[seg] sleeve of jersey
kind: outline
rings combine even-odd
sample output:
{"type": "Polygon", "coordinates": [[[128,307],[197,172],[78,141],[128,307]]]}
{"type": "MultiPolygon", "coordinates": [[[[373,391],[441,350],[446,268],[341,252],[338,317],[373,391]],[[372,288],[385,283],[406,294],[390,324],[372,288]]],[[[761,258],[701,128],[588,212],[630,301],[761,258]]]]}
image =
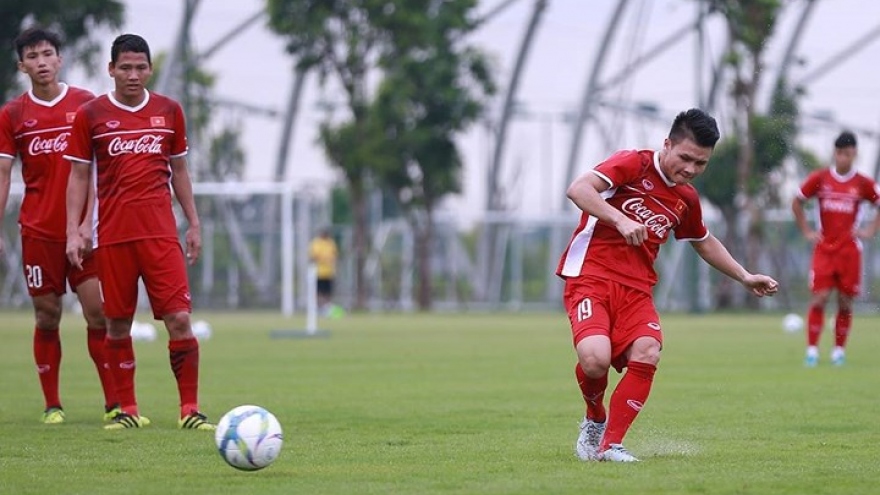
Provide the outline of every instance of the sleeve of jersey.
{"type": "Polygon", "coordinates": [[[92,161],[93,155],[87,115],[81,107],[76,113],[67,150],[63,157],[68,160],[89,163],[92,161]]]}
{"type": "Polygon", "coordinates": [[[681,223],[675,230],[675,236],[677,240],[684,241],[700,241],[706,239],[709,233],[704,223],[702,213],[701,205],[698,196],[688,201],[685,208],[681,223]]]}
{"type": "Polygon", "coordinates": [[[642,161],[641,157],[636,151],[619,151],[595,167],[592,172],[597,175],[608,183],[610,187],[616,187],[631,182],[640,176],[642,168],[642,161]]]}
{"type": "Polygon", "coordinates": [[[808,177],[797,191],[797,196],[801,199],[808,199],[812,197],[817,193],[820,180],[819,174],[815,173],[811,173],[808,177]]]}
{"type": "Polygon", "coordinates": [[[15,158],[17,152],[13,133],[12,122],[6,109],[0,110],[0,157],[5,158],[15,158]]]}
{"type": "Polygon", "coordinates": [[[174,107],[174,139],[172,143],[170,152],[171,158],[178,158],[186,155],[188,150],[188,146],[186,134],[186,127],[185,118],[181,107],[179,104],[174,107]]]}
{"type": "Polygon", "coordinates": [[[865,195],[865,199],[873,204],[878,207],[880,207],[880,187],[877,183],[870,179],[866,180],[865,195]]]}

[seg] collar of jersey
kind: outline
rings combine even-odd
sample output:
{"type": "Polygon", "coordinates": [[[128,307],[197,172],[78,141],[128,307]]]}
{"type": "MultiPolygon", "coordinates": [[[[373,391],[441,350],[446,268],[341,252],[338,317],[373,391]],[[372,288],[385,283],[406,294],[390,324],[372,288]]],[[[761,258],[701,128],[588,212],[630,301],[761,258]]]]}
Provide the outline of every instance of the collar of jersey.
{"type": "Polygon", "coordinates": [[[150,99],[150,92],[144,88],[145,96],[143,101],[138,105],[133,107],[125,105],[115,99],[112,91],[108,92],[108,98],[113,105],[119,108],[133,113],[138,111],[145,107],[148,103],[150,99]]]}
{"type": "Polygon", "coordinates": [[[676,184],[672,181],[669,180],[660,167],[659,161],[659,157],[660,151],[654,151],[653,160],[655,169],[668,187],[674,187],[676,184]]]}

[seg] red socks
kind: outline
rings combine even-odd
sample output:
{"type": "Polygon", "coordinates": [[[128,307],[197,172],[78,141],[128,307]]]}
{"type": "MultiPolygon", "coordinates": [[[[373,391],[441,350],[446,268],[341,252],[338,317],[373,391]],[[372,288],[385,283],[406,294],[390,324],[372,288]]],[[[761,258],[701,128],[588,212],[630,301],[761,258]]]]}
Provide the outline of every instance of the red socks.
{"type": "Polygon", "coordinates": [[[104,350],[110,373],[115,386],[116,398],[123,412],[135,416],[139,416],[135,394],[134,383],[136,364],[131,336],[121,339],[106,339],[104,350]]]}
{"type": "Polygon", "coordinates": [[[609,444],[621,444],[626,433],[638,415],[649,395],[656,369],[656,366],[646,363],[630,361],[624,374],[611,396],[609,410],[607,426],[599,450],[601,452],[609,448],[609,444]]]}
{"type": "Polygon", "coordinates": [[[61,408],[59,393],[59,370],[62,353],[58,329],[42,330],[35,327],[33,338],[33,354],[45,402],[45,408],[61,408]]]}
{"type": "Polygon", "coordinates": [[[105,356],[105,348],[106,328],[87,328],[87,345],[89,354],[96,368],[102,387],[103,393],[105,398],[104,402],[105,408],[110,408],[117,404],[115,389],[107,360],[105,356]]]}
{"type": "Polygon", "coordinates": [[[169,340],[168,347],[171,367],[178,385],[181,413],[181,418],[198,411],[198,385],[199,363],[199,344],[196,338],[176,340],[169,340]]]}
{"type": "Polygon", "coordinates": [[[813,306],[809,308],[807,323],[807,342],[808,346],[817,346],[824,326],[824,309],[820,306],[813,306]]]}
{"type": "Polygon", "coordinates": [[[575,369],[576,378],[583,397],[586,404],[586,410],[585,417],[592,421],[601,423],[606,421],[606,412],[603,401],[608,382],[608,375],[607,373],[600,378],[588,378],[578,362],[575,369]]]}
{"type": "Polygon", "coordinates": [[[842,348],[845,347],[852,323],[852,311],[843,312],[845,311],[838,311],[835,324],[835,345],[842,348]]]}

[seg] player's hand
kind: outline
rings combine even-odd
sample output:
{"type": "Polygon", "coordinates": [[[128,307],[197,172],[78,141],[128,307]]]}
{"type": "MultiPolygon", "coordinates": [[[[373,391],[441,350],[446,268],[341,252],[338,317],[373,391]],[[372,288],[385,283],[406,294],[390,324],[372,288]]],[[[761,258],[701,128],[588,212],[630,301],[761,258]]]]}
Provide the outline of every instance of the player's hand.
{"type": "Polygon", "coordinates": [[[623,217],[615,226],[620,234],[624,237],[628,245],[633,246],[639,246],[647,239],[647,228],[642,224],[625,217],[623,217]]]}
{"type": "Polygon", "coordinates": [[[867,228],[861,228],[856,231],[856,235],[859,239],[866,240],[870,240],[875,236],[876,232],[871,228],[865,227],[867,228]]]}
{"type": "Polygon", "coordinates": [[[80,270],[82,269],[82,263],[85,250],[85,243],[78,231],[77,233],[68,235],[68,238],[66,248],[66,254],[69,261],[73,266],[80,270]]]}
{"type": "Polygon", "coordinates": [[[79,234],[83,241],[84,248],[83,255],[88,255],[93,249],[93,230],[90,222],[83,222],[79,228],[79,234]]]}
{"type": "Polygon", "coordinates": [[[200,255],[202,244],[199,228],[188,227],[185,235],[186,249],[186,256],[188,264],[192,265],[197,261],[200,255]]]}
{"type": "Polygon", "coordinates": [[[814,244],[819,244],[822,240],[822,235],[820,232],[816,231],[811,231],[805,234],[805,238],[810,242],[814,244]]]}
{"type": "Polygon", "coordinates": [[[776,280],[768,276],[760,274],[749,274],[741,283],[755,295],[759,297],[768,296],[772,296],[776,294],[778,290],[778,284],[776,280]]]}

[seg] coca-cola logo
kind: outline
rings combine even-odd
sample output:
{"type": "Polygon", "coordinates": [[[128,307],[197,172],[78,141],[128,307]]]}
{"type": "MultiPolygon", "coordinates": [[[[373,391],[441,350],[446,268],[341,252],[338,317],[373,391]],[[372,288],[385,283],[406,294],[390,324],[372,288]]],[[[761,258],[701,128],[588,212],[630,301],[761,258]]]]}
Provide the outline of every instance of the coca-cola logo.
{"type": "Polygon", "coordinates": [[[39,136],[34,137],[30,142],[28,146],[28,151],[31,156],[35,156],[41,154],[62,153],[67,149],[68,143],[69,132],[59,134],[53,138],[44,139],[39,136]]]}
{"type": "Polygon", "coordinates": [[[164,136],[150,134],[146,134],[136,139],[125,140],[120,137],[113,138],[109,144],[108,149],[109,156],[117,156],[125,154],[162,154],[162,148],[161,143],[164,136]]]}
{"type": "Polygon", "coordinates": [[[644,204],[644,198],[632,198],[625,201],[622,205],[622,210],[639,220],[644,224],[648,231],[653,233],[662,239],[666,237],[669,229],[673,226],[672,221],[665,215],[657,213],[644,204]]]}

